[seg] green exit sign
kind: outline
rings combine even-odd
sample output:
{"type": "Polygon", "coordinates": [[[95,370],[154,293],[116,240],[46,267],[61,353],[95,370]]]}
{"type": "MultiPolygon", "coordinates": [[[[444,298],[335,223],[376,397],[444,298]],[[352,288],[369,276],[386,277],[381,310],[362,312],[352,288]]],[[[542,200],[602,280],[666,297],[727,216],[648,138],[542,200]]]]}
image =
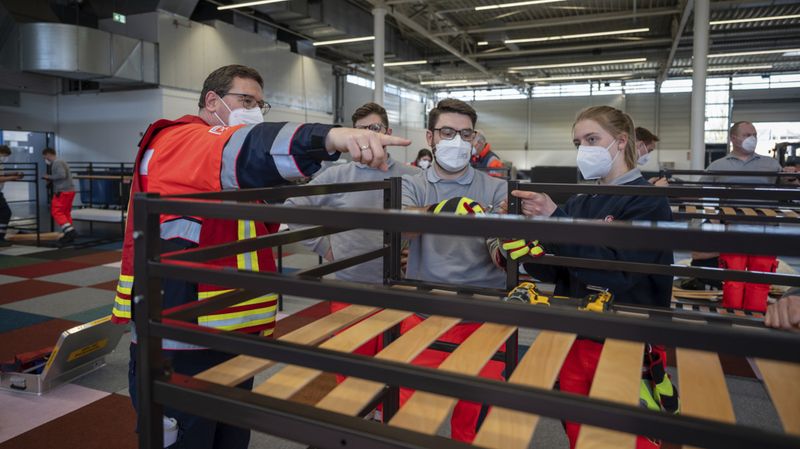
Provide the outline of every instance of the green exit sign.
{"type": "Polygon", "coordinates": [[[113,13],[113,21],[120,23],[126,23],[126,16],[122,14],[118,13],[113,13]]]}

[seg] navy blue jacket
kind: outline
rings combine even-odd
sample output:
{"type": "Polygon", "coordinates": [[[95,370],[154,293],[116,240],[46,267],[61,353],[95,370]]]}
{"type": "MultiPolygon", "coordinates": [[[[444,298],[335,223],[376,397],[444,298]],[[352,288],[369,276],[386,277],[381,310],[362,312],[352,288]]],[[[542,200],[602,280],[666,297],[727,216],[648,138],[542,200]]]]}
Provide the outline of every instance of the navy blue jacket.
{"type": "MultiPolygon", "coordinates": [[[[585,287],[589,285],[607,288],[614,294],[616,302],[651,306],[670,307],[672,280],[671,276],[566,267],[554,267],[536,264],[524,264],[525,270],[534,277],[542,281],[555,283],[555,295],[582,297],[592,292],[585,287]]],[[[672,213],[666,197],[640,196],[587,195],[582,194],[571,197],[563,208],[559,208],[553,213],[552,217],[567,217],[589,219],[621,220],[626,221],[637,220],[672,221],[672,213]]],[[[542,243],[547,252],[560,256],[648,263],[669,265],[673,263],[673,254],[669,251],[635,250],[619,249],[600,246],[593,247],[569,244],[542,243]]],[[[640,177],[623,185],[650,185],[644,178],[640,177]]]]}

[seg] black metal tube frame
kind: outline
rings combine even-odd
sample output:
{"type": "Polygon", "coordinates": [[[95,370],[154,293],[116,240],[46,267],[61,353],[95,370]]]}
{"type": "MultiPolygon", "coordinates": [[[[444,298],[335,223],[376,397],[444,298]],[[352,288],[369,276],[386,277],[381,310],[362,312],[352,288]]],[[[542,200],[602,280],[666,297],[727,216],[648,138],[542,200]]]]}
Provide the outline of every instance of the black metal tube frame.
{"type": "MultiPolygon", "coordinates": [[[[436,371],[366,358],[229,333],[224,333],[170,320],[161,325],[161,277],[194,280],[201,276],[206,282],[255,290],[265,288],[310,297],[321,297],[355,303],[544,329],[580,329],[581,334],[633,340],[657,341],[665,344],[772,358],[797,362],[800,356],[796,350],[800,337],[785,332],[688,325],[677,322],[583,313],[576,311],[479,301],[457,295],[444,297],[416,292],[398,292],[386,287],[365,287],[337,281],[299,279],[264,273],[220,271],[159,262],[158,215],[164,207],[171,213],[180,213],[181,203],[140,196],[136,200],[136,277],[144,282],[134,297],[137,308],[137,331],[139,335],[141,447],[153,448],[162,446],[161,417],[163,411],[162,382],[157,380],[168,374],[160,350],[161,337],[194,342],[204,346],[243,353],[410,387],[546,415],[557,414],[563,418],[624,431],[675,440],[701,446],[730,448],[757,445],[776,447],[795,447],[798,443],[797,438],[693,418],[668,416],[633,407],[436,371]]],[[[435,232],[460,235],[481,235],[487,228],[500,237],[542,235],[543,229],[570,228],[571,232],[594,230],[602,234],[606,229],[577,221],[540,222],[513,217],[464,219],[453,217],[404,215],[403,223],[394,223],[398,215],[392,212],[332,211],[324,212],[326,225],[346,227],[352,219],[360,227],[383,229],[394,232],[411,231],[435,232]]],[[[764,229],[758,234],[739,227],[697,228],[627,224],[622,226],[602,226],[615,229],[607,234],[622,245],[623,235],[644,237],[640,231],[676,237],[682,234],[690,237],[690,247],[705,249],[693,244],[704,233],[707,245],[738,244],[743,235],[760,235],[766,244],[778,246],[778,239],[797,238],[795,234],[764,229]]],[[[247,205],[219,204],[207,209],[195,203],[190,206],[193,214],[207,216],[259,219],[262,215],[247,205]]],[[[320,209],[306,210],[273,207],[267,220],[317,224],[320,209]]],[[[253,413],[237,406],[231,411],[238,423],[253,413]]],[[[370,447],[379,437],[366,436],[371,442],[353,447],[370,447]]],[[[387,440],[388,447],[444,447],[440,446],[402,446],[387,440]]],[[[217,408],[201,410],[220,419],[217,408]]],[[[336,442],[325,440],[320,443],[332,448],[336,442]]],[[[738,252],[747,252],[746,245],[737,245],[738,252]]],[[[566,239],[566,234],[555,232],[557,238],[566,239]]],[[[759,252],[766,251],[762,243],[759,252]]]]}
{"type": "Polygon", "coordinates": [[[786,243],[800,236],[800,231],[768,226],[730,225],[651,222],[623,222],[599,223],[595,220],[569,219],[556,219],[542,220],[510,215],[502,216],[495,215],[464,217],[441,215],[404,213],[399,211],[382,211],[371,209],[341,209],[274,206],[267,208],[246,204],[189,202],[173,200],[140,199],[141,204],[148,204],[151,213],[165,213],[223,218],[238,217],[242,219],[308,224],[317,224],[324,219],[326,227],[380,229],[396,232],[417,232],[469,236],[537,239],[546,234],[549,241],[591,245],[601,241],[610,246],[622,248],[650,249],[717,250],[725,247],[736,248],[736,252],[757,254],[800,255],[800,246],[786,243]]]}
{"type": "Polygon", "coordinates": [[[677,187],[673,186],[653,188],[653,186],[578,184],[542,183],[517,183],[518,190],[552,193],[615,195],[655,196],[668,197],[718,198],[723,199],[746,199],[772,201],[791,201],[800,200],[800,190],[780,188],[746,188],[706,187],[677,187]]]}
{"type": "Polygon", "coordinates": [[[401,290],[375,285],[368,286],[336,280],[298,278],[262,272],[228,271],[159,262],[148,262],[148,268],[153,275],[163,278],[191,281],[202,278],[206,283],[256,291],[267,289],[303,297],[325,299],[369,306],[405,310],[425,314],[451,316],[478,322],[493,322],[523,327],[569,332],[579,332],[583,335],[637,341],[649,341],[671,346],[693,348],[737,355],[770,358],[800,363],[800,334],[774,330],[736,330],[719,326],[700,326],[656,319],[623,317],[610,314],[593,314],[565,308],[530,307],[525,305],[490,301],[478,301],[468,296],[456,295],[437,295],[423,292],[401,290]]]}
{"type": "Polygon", "coordinates": [[[661,275],[696,277],[708,279],[738,281],[752,283],[760,283],[790,286],[800,286],[800,275],[732,270],[717,268],[674,265],[667,265],[633,262],[568,257],[553,255],[547,255],[537,258],[527,257],[520,262],[554,266],[582,268],[605,271],[620,271],[661,275]]]}
{"type": "MultiPolygon", "coordinates": [[[[411,388],[547,416],[555,416],[567,420],[699,446],[713,448],[744,448],[759,447],[794,448],[800,442],[800,438],[743,426],[739,426],[698,418],[654,412],[637,407],[544,389],[513,384],[421,367],[275,340],[265,340],[251,335],[236,333],[219,333],[194,325],[183,323],[162,323],[150,322],[153,334],[165,338],[189,342],[222,351],[236,348],[237,352],[260,358],[275,360],[325,371],[331,371],[388,384],[404,385],[411,388]]],[[[242,410],[231,409],[227,420],[238,416],[247,423],[249,414],[242,410]]],[[[337,448],[339,441],[328,440],[317,443],[324,447],[337,448]]],[[[219,409],[200,411],[213,417],[222,416],[219,409]]],[[[236,392],[228,390],[242,399],[255,394],[244,391],[236,392]]],[[[309,438],[303,434],[293,434],[289,437],[309,438]]],[[[155,381],[160,389],[167,382],[155,381]]],[[[221,388],[217,388],[222,397],[226,396],[221,388]]],[[[343,431],[348,425],[343,422],[340,427],[343,431]]],[[[320,416],[320,421],[333,416],[320,416]]],[[[202,394],[208,386],[197,392],[202,394]]],[[[416,447],[431,447],[423,444],[416,447]]]]}

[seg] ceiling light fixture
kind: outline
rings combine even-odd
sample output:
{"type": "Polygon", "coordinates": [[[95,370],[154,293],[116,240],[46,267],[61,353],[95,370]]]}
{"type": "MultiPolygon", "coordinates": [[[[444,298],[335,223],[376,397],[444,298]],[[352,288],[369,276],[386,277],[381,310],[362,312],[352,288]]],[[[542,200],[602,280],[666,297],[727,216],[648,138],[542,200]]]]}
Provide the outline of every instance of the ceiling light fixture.
{"type": "Polygon", "coordinates": [[[764,17],[760,17],[741,19],[736,19],[713,21],[709,22],[709,25],[718,25],[729,24],[746,23],[766,21],[782,20],[795,19],[800,18],[800,14],[794,14],[792,15],[772,16],[764,17]]]}
{"type": "MultiPolygon", "coordinates": [[[[738,71],[755,70],[772,69],[773,65],[769,64],[769,65],[730,66],[711,67],[707,68],[707,72],[731,72],[738,71]]],[[[692,73],[693,69],[689,68],[684,70],[684,73],[692,73]]]]}
{"type": "Polygon", "coordinates": [[[650,28],[636,28],[632,29],[620,30],[613,31],[599,32],[568,35],[551,36],[534,38],[510,39],[504,41],[505,44],[539,42],[559,40],[574,39],[590,37],[606,36],[615,35],[637,33],[641,33],[650,31],[650,28]]]}
{"type": "Polygon", "coordinates": [[[313,42],[313,46],[320,46],[350,43],[358,42],[371,41],[375,39],[375,36],[367,36],[363,37],[351,38],[338,39],[334,40],[313,42]]]}
{"type": "Polygon", "coordinates": [[[760,55],[773,54],[785,53],[800,52],[800,48],[786,48],[788,49],[767,50],[753,51],[749,51],[726,53],[712,54],[707,56],[710,58],[731,57],[742,56],[760,55]]]}
{"type": "MultiPolygon", "coordinates": [[[[429,61],[425,60],[414,60],[412,61],[405,61],[391,62],[383,63],[384,67],[392,67],[401,66],[416,65],[425,64],[429,61]]],[[[376,65],[372,64],[372,68],[376,65]]]]}
{"type": "Polygon", "coordinates": [[[448,88],[457,87],[462,87],[477,86],[486,85],[489,83],[486,81],[470,81],[472,82],[468,82],[454,83],[446,84],[442,87],[448,88]]]}
{"type": "Polygon", "coordinates": [[[462,80],[448,80],[428,81],[424,81],[420,82],[420,85],[438,85],[451,84],[465,83],[470,81],[464,79],[462,80]]]}
{"type": "Polygon", "coordinates": [[[489,42],[487,41],[481,41],[477,42],[477,45],[480,46],[485,46],[489,44],[489,42]]]}
{"type": "Polygon", "coordinates": [[[525,1],[506,3],[495,5],[490,5],[480,6],[474,7],[475,11],[480,11],[497,9],[517,7],[523,6],[527,6],[550,3],[561,2],[565,0],[534,0],[530,1],[525,1]]]}
{"type": "Polygon", "coordinates": [[[604,60],[597,61],[575,62],[571,63],[549,64],[525,66],[512,67],[507,70],[511,71],[532,70],[538,69],[559,68],[582,66],[601,65],[632,63],[639,63],[646,62],[647,58],[630,58],[628,59],[604,60]]]}
{"type": "Polygon", "coordinates": [[[576,75],[570,76],[541,77],[535,78],[526,78],[522,81],[531,83],[542,82],[558,81],[581,80],[612,78],[620,78],[633,75],[633,73],[606,73],[604,74],[576,75]]]}
{"type": "Polygon", "coordinates": [[[252,1],[248,2],[238,3],[227,5],[222,5],[217,7],[217,10],[226,10],[230,9],[261,5],[265,4],[285,2],[289,0],[260,0],[258,1],[252,1]]]}

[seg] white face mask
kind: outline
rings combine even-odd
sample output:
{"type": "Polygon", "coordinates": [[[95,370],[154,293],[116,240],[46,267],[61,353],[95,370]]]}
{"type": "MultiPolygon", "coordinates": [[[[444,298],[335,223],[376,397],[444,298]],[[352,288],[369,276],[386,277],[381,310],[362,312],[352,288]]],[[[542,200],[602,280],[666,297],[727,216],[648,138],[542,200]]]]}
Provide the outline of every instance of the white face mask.
{"type": "Polygon", "coordinates": [[[51,165],[52,163],[52,161],[48,159],[45,159],[46,166],[47,165],[51,165]]]}
{"type": "Polygon", "coordinates": [[[429,168],[431,161],[426,159],[425,159],[418,161],[418,166],[423,169],[425,169],[429,168]]]}
{"type": "Polygon", "coordinates": [[[577,164],[583,177],[588,180],[603,178],[610,172],[616,157],[612,158],[608,150],[616,143],[615,139],[608,147],[596,146],[590,146],[580,145],[578,149],[577,160],[577,164]]]}
{"type": "Polygon", "coordinates": [[[750,154],[754,153],[757,145],[757,139],[755,136],[751,136],[742,141],[742,142],[741,146],[744,151],[749,154],[750,154]]]}
{"type": "Polygon", "coordinates": [[[650,154],[649,152],[639,157],[637,163],[639,164],[637,165],[643,166],[647,164],[649,162],[650,158],[650,154]]]}
{"type": "Polygon", "coordinates": [[[4,163],[8,161],[9,157],[10,156],[0,156],[0,163],[4,163]]]}
{"type": "Polygon", "coordinates": [[[239,108],[232,111],[220,96],[220,101],[230,111],[228,123],[227,125],[214,111],[214,114],[221,123],[226,126],[234,126],[244,124],[258,124],[264,122],[264,118],[260,108],[256,107],[251,109],[239,108]]]}
{"type": "Polygon", "coordinates": [[[472,148],[471,143],[463,141],[460,135],[457,134],[452,140],[442,140],[436,145],[436,149],[434,156],[438,165],[446,171],[451,172],[457,172],[465,168],[469,162],[472,148]]]}

